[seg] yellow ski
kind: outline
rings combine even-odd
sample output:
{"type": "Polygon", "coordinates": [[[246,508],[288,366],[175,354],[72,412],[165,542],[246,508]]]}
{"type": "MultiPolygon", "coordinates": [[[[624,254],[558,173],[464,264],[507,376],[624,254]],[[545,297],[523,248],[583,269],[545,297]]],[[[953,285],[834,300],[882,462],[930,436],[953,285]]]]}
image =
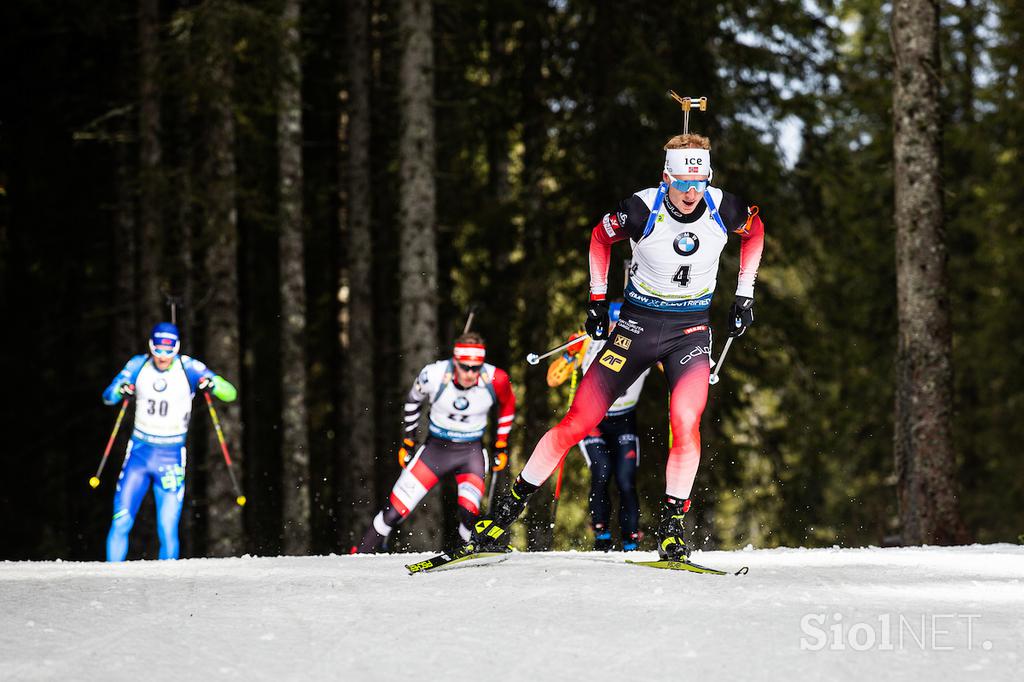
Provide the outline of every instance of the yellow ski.
{"type": "Polygon", "coordinates": [[[505,551],[475,552],[459,553],[454,556],[444,553],[417,563],[405,565],[411,575],[426,572],[434,572],[458,567],[482,565],[504,561],[511,552],[511,548],[505,551]]]}
{"type": "MultiPolygon", "coordinates": [[[[689,561],[673,561],[667,560],[645,561],[636,561],[627,559],[626,562],[633,565],[644,566],[661,569],[689,571],[695,573],[717,575],[728,575],[728,572],[703,566],[689,561]]],[[[745,565],[733,574],[740,575],[745,574],[750,570],[745,565]]]]}

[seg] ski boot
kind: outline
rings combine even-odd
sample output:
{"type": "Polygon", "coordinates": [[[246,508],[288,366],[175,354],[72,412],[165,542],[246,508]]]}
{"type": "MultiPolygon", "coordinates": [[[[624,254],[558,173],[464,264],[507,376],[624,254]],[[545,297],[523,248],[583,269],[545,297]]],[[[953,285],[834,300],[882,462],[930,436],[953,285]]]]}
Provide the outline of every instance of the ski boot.
{"type": "Polygon", "coordinates": [[[612,544],[611,533],[604,524],[594,524],[594,551],[610,552],[612,548],[612,544]]]}
{"type": "Polygon", "coordinates": [[[666,497],[663,505],[661,521],[658,530],[658,550],[660,560],[688,562],[689,551],[683,537],[683,519],[690,506],[690,501],[670,497],[666,497]]]}
{"type": "Polygon", "coordinates": [[[622,551],[626,552],[635,551],[638,549],[640,536],[639,533],[631,533],[624,536],[622,544],[622,551]]]}
{"type": "Polygon", "coordinates": [[[474,552],[505,551],[509,548],[507,531],[511,525],[523,512],[531,495],[539,488],[525,481],[518,476],[510,488],[494,500],[493,508],[489,510],[487,515],[480,517],[475,523],[472,535],[466,547],[472,547],[474,552]]]}
{"type": "Polygon", "coordinates": [[[384,522],[382,513],[378,513],[358,545],[352,547],[352,554],[361,553],[385,553],[389,551],[387,545],[392,528],[384,522]]]}

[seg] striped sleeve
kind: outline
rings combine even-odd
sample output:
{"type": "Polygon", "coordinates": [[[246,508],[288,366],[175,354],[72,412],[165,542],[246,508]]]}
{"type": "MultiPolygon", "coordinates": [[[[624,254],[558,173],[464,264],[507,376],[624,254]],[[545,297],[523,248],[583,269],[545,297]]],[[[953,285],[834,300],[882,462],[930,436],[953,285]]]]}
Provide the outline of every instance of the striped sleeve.
{"type": "Polygon", "coordinates": [[[493,379],[493,386],[498,403],[498,410],[497,431],[495,443],[495,447],[500,448],[507,447],[509,435],[515,416],[515,397],[508,374],[503,369],[495,368],[493,379]]]}
{"type": "Polygon", "coordinates": [[[424,367],[407,395],[403,411],[403,437],[416,442],[422,403],[429,395],[429,367],[424,367]]]}

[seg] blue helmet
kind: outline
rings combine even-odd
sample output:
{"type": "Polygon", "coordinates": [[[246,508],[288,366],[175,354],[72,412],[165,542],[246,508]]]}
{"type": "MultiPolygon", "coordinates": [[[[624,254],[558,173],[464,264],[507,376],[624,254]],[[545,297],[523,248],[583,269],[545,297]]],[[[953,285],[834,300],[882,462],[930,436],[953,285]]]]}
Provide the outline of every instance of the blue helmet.
{"type": "Polygon", "coordinates": [[[155,355],[165,356],[173,356],[177,354],[180,348],[180,337],[178,329],[173,323],[161,322],[154,326],[150,338],[149,343],[151,352],[155,355]]]}
{"type": "Polygon", "coordinates": [[[609,305],[609,316],[610,322],[617,322],[620,316],[620,312],[623,304],[620,302],[614,302],[609,305]]]}

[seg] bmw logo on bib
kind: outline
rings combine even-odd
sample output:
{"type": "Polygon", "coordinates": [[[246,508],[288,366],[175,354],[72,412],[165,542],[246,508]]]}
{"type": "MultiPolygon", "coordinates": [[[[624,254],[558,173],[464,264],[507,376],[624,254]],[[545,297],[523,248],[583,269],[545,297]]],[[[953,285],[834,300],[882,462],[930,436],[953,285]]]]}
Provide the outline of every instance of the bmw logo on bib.
{"type": "Polygon", "coordinates": [[[460,396],[455,400],[453,404],[456,410],[464,410],[468,408],[469,402],[467,398],[460,396]]]}
{"type": "Polygon", "coordinates": [[[158,392],[164,392],[167,388],[167,383],[165,379],[159,378],[154,382],[153,386],[154,390],[158,392]]]}
{"type": "Polygon", "coordinates": [[[692,256],[699,248],[699,239],[693,232],[683,232],[676,237],[673,246],[675,251],[682,256],[692,256]]]}

